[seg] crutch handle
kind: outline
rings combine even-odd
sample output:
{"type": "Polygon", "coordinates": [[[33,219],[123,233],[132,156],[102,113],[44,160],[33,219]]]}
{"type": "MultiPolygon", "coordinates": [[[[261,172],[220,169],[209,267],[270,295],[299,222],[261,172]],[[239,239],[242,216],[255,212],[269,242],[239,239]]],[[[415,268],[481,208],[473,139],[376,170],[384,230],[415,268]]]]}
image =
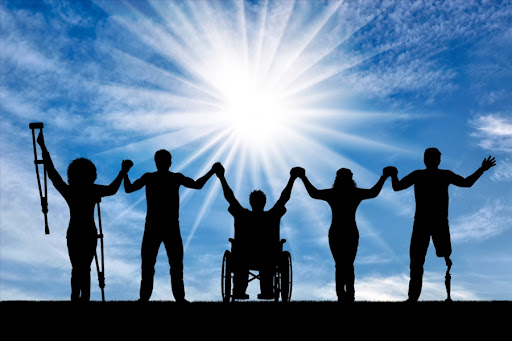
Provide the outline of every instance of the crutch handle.
{"type": "Polygon", "coordinates": [[[44,128],[44,126],[43,122],[33,122],[29,124],[29,128],[32,129],[40,129],[44,128]]]}
{"type": "Polygon", "coordinates": [[[45,197],[41,197],[41,201],[42,211],[45,215],[48,213],[48,205],[47,198],[45,197]]]}

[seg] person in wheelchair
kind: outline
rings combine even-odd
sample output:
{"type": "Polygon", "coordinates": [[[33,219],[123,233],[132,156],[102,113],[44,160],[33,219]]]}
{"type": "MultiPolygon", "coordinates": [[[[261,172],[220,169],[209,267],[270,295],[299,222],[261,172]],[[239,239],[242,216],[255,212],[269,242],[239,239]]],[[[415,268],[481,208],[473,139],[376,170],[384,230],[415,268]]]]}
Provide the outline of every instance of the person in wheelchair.
{"type": "Polygon", "coordinates": [[[263,211],[266,203],[266,195],[260,190],[253,191],[250,195],[250,203],[252,210],[242,207],[235,197],[224,176],[224,168],[220,163],[216,163],[213,167],[222,185],[224,196],[230,205],[228,209],[234,218],[235,237],[233,241],[232,250],[234,260],[233,298],[238,299],[248,299],[246,292],[248,285],[249,269],[259,269],[260,286],[261,292],[258,296],[259,299],[273,299],[273,275],[280,248],[279,231],[281,218],[286,212],[285,205],[290,198],[292,188],[294,181],[297,177],[296,172],[292,169],[289,180],[276,204],[269,211],[263,211]]]}

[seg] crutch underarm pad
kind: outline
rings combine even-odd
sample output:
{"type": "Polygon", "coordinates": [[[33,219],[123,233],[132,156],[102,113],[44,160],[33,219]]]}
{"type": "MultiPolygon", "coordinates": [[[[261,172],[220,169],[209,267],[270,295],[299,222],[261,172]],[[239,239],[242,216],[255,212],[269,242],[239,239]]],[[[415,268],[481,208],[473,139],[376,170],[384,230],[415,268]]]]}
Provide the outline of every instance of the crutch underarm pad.
{"type": "Polygon", "coordinates": [[[32,129],[40,129],[44,127],[44,124],[41,122],[33,122],[29,124],[29,128],[32,129]]]}

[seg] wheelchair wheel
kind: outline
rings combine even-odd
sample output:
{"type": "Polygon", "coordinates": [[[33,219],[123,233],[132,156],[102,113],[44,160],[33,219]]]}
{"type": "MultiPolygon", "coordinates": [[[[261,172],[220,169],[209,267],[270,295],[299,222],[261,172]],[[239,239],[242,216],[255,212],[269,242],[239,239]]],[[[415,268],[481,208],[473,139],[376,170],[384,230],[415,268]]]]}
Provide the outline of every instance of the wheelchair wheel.
{"type": "Polygon", "coordinates": [[[281,294],[282,302],[288,302],[291,300],[292,288],[292,262],[290,253],[288,251],[284,251],[281,255],[281,261],[280,268],[281,276],[280,280],[281,284],[281,294]]]}
{"type": "Polygon", "coordinates": [[[222,270],[221,277],[222,275],[221,282],[221,290],[222,294],[223,302],[229,302],[231,297],[232,278],[232,274],[231,270],[232,266],[232,259],[230,251],[226,250],[223,257],[222,270]]]}

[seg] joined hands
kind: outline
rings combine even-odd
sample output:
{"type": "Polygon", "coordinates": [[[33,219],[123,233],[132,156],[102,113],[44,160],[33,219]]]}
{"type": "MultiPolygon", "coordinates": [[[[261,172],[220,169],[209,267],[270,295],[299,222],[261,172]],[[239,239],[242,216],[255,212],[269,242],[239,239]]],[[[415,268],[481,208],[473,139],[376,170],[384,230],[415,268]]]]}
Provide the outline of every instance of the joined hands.
{"type": "Polygon", "coordinates": [[[223,177],[225,172],[225,170],[223,166],[220,162],[216,162],[212,167],[212,171],[218,176],[216,177],[223,177]]]}
{"type": "Polygon", "coordinates": [[[134,164],[133,163],[131,160],[123,160],[122,163],[121,171],[127,173],[129,173],[128,172],[134,164]]]}
{"type": "Polygon", "coordinates": [[[398,172],[397,168],[393,166],[388,166],[384,168],[383,169],[383,176],[389,177],[396,176],[397,176],[398,172]]]}
{"type": "Polygon", "coordinates": [[[290,176],[294,178],[301,178],[301,179],[305,177],[305,169],[301,167],[295,167],[290,170],[290,176]]]}

